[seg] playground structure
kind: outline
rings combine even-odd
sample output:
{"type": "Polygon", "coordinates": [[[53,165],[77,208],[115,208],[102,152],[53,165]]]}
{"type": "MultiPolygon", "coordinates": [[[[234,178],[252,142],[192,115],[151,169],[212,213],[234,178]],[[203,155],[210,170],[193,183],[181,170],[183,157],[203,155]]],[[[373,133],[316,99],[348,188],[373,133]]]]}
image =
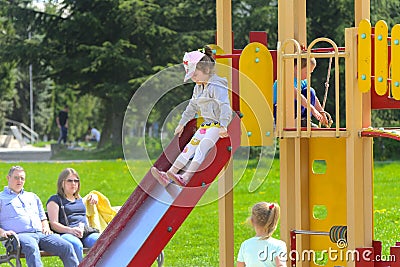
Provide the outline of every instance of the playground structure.
{"type": "MultiPolygon", "coordinates": [[[[250,44],[241,51],[232,48],[230,0],[217,0],[217,44],[213,46],[217,53],[218,62],[238,70],[238,74],[230,74],[232,94],[232,109],[239,115],[234,118],[228,130],[231,138],[219,140],[215,149],[209,152],[217,154],[218,162],[205,162],[209,167],[195,174],[186,188],[178,189],[174,187],[166,190],[157,184],[149,171],[83,262],[81,266],[150,266],[180,226],[220,171],[224,169],[224,175],[218,182],[221,196],[219,200],[220,232],[220,266],[234,266],[233,235],[233,193],[231,156],[239,146],[268,146],[276,136],[280,139],[281,213],[281,238],[299,252],[309,250],[320,252],[331,248],[346,252],[356,251],[361,254],[367,252],[370,260],[364,258],[352,261],[345,258],[333,261],[328,259],[326,266],[400,266],[400,246],[393,246],[390,251],[396,260],[378,262],[371,260],[381,252],[379,242],[373,240],[373,158],[371,137],[387,137],[399,140],[399,131],[395,129],[372,129],[371,124],[371,109],[400,108],[399,89],[400,64],[399,25],[394,26],[390,37],[383,21],[376,24],[374,34],[369,21],[370,0],[355,1],[355,27],[345,30],[345,48],[339,48],[331,39],[321,38],[312,41],[307,47],[307,52],[302,52],[299,44],[306,44],[306,0],[279,1],[279,39],[277,52],[267,50],[263,33],[250,34],[250,44]],[[308,111],[307,127],[300,127],[300,121],[294,119],[295,107],[299,115],[300,104],[293,108],[293,95],[283,88],[293,88],[293,60],[311,57],[333,59],[335,76],[335,101],[334,128],[310,128],[310,116],[308,111]],[[272,108],[272,83],[276,76],[278,83],[278,105],[276,127],[274,136],[272,115],[267,106],[260,105],[260,91],[267,104],[272,108]],[[339,90],[345,90],[346,125],[340,121],[339,90]],[[345,62],[345,89],[339,88],[339,61],[342,57],[345,62]],[[315,164],[321,161],[326,168],[322,173],[315,172],[315,164]],[[316,208],[322,208],[327,214],[325,218],[316,218],[316,208]],[[329,49],[314,48],[321,42],[332,45],[329,49]],[[338,247],[339,241],[345,242],[346,247],[338,247]],[[167,200],[168,205],[156,199],[167,200]],[[388,40],[390,40],[390,54],[388,48],[388,40]]],[[[154,165],[163,170],[168,169],[173,161],[190,138],[195,126],[194,122],[187,126],[181,139],[175,138],[154,165]]],[[[315,266],[316,262],[297,259],[291,262],[292,266],[315,266]]]]}
{"type": "MultiPolygon", "coordinates": [[[[390,261],[375,261],[381,252],[379,242],[373,240],[373,166],[372,139],[366,136],[399,138],[399,130],[372,129],[371,124],[371,109],[386,108],[400,108],[399,98],[394,91],[399,89],[399,68],[395,69],[399,61],[397,25],[393,27],[390,47],[388,43],[388,32],[382,21],[377,23],[375,35],[371,35],[371,26],[368,21],[369,15],[369,1],[360,1],[355,4],[355,19],[357,28],[347,28],[345,34],[345,49],[341,54],[334,43],[325,39],[316,39],[308,45],[307,53],[302,53],[302,57],[308,58],[312,56],[316,58],[335,57],[335,114],[335,129],[311,130],[309,125],[303,130],[293,119],[292,105],[284,105],[293,101],[291,94],[285,94],[283,88],[288,88],[293,78],[293,69],[285,68],[285,61],[301,56],[298,43],[307,43],[304,36],[295,36],[294,40],[282,41],[278,51],[278,82],[281,81],[278,91],[278,111],[277,134],[281,139],[280,145],[281,181],[281,206],[283,211],[281,222],[281,238],[299,253],[306,251],[322,252],[333,249],[343,256],[333,260],[329,258],[325,266],[399,266],[400,247],[394,244],[390,252],[393,257],[390,261]],[[339,116],[338,57],[345,58],[345,93],[346,125],[340,123],[339,116]],[[311,233],[321,231],[328,231],[334,225],[346,226],[346,234],[343,238],[346,246],[335,245],[325,236],[311,233]],[[332,43],[333,52],[316,53],[311,49],[319,40],[332,43]],[[318,161],[323,161],[326,167],[325,172],[317,174],[314,170],[314,164],[318,161]],[[323,207],[327,214],[326,218],[316,218],[316,207],[323,207]],[[292,234],[304,228],[309,234],[304,234],[297,238],[292,234]],[[351,259],[348,252],[360,254],[360,259],[351,259]],[[295,43],[287,49],[286,42],[295,43]],[[391,49],[391,58],[388,53],[388,45],[391,49]],[[392,66],[389,77],[389,61],[392,66]],[[294,52],[289,49],[293,47],[297,47],[294,52]],[[391,89],[387,88],[391,80],[391,89]],[[285,107],[284,113],[280,107],[285,107]],[[367,254],[367,258],[361,256],[367,254]]],[[[317,263],[299,258],[291,262],[292,266],[313,266],[317,263]]],[[[300,21],[293,21],[294,25],[302,25],[306,18],[301,16],[300,21]]],[[[298,4],[304,1],[294,1],[298,4]]]]}

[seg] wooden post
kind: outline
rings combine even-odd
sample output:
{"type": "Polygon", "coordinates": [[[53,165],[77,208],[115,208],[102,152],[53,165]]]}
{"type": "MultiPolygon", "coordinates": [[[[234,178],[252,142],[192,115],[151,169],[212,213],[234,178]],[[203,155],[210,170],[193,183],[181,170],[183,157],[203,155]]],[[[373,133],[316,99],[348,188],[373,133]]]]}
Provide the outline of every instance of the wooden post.
{"type": "MultiPolygon", "coordinates": [[[[281,219],[281,239],[290,245],[290,230],[305,226],[302,224],[307,224],[308,218],[304,218],[305,214],[304,205],[306,205],[307,199],[303,194],[308,182],[307,178],[308,158],[308,140],[303,141],[298,137],[294,139],[290,138],[285,138],[280,140],[280,167],[281,185],[280,189],[281,219]]],[[[295,39],[301,44],[306,44],[306,0],[287,0],[278,2],[278,36],[279,46],[289,39],[295,39]]],[[[294,71],[293,66],[293,60],[283,60],[277,62],[279,68],[279,64],[284,64],[284,73],[278,73],[278,81],[283,84],[284,92],[283,96],[285,112],[284,127],[295,127],[294,118],[294,103],[292,90],[293,86],[294,71]]],[[[287,47],[284,53],[290,53],[294,51],[293,47],[287,47]]],[[[300,242],[298,249],[302,250],[303,243],[302,238],[299,238],[300,242]]]]}
{"type": "Polygon", "coordinates": [[[307,37],[306,16],[306,0],[296,0],[294,4],[294,11],[295,9],[294,16],[294,36],[297,41],[301,44],[307,45],[307,37]]]}
{"type": "MultiPolygon", "coordinates": [[[[225,173],[223,178],[218,180],[218,189],[220,198],[218,202],[219,208],[219,236],[220,258],[220,267],[229,266],[234,266],[234,238],[233,215],[233,162],[231,161],[225,168],[225,173]]],[[[217,26],[217,45],[223,49],[227,54],[231,54],[233,46],[232,41],[232,30],[231,7],[231,0],[217,0],[216,4],[217,26]]]]}
{"type": "MultiPolygon", "coordinates": [[[[295,15],[294,8],[294,0],[289,0],[285,1],[278,1],[278,45],[282,45],[285,40],[295,38],[294,33],[294,19],[295,15]]],[[[286,79],[282,79],[279,72],[277,79],[283,84],[283,88],[289,88],[293,86],[293,64],[284,64],[284,61],[278,62],[277,63],[277,68],[279,68],[281,63],[287,66],[283,75],[286,79]]],[[[294,123],[293,118],[294,110],[293,105],[288,105],[286,110],[286,114],[283,127],[294,127],[294,123]]],[[[293,94],[283,94],[284,103],[289,103],[293,102],[293,94]]],[[[292,52],[294,48],[288,47],[284,52],[292,52]]]]}
{"type": "Polygon", "coordinates": [[[219,198],[218,202],[219,212],[219,246],[220,250],[219,257],[219,267],[234,266],[234,236],[233,213],[233,159],[227,165],[224,170],[224,175],[219,178],[218,185],[218,194],[219,198]]]}
{"type": "Polygon", "coordinates": [[[370,0],[356,0],[354,1],[355,19],[355,26],[357,26],[362,19],[370,19],[370,0]]]}
{"type": "MultiPolygon", "coordinates": [[[[346,49],[349,53],[350,57],[346,62],[346,126],[349,136],[346,141],[347,177],[347,227],[348,249],[352,250],[363,247],[371,246],[372,242],[372,189],[372,140],[367,140],[358,136],[358,131],[361,130],[366,119],[370,118],[370,110],[367,110],[362,106],[371,100],[365,98],[358,88],[356,76],[357,70],[357,49],[356,38],[357,30],[353,28],[346,30],[346,49]]],[[[354,262],[348,262],[349,267],[354,266],[354,262]]]]}
{"type": "MultiPolygon", "coordinates": [[[[373,160],[373,142],[372,138],[364,138],[362,146],[363,146],[363,157],[364,161],[363,165],[364,181],[364,215],[365,229],[367,229],[364,234],[364,246],[371,246],[373,237],[373,230],[369,231],[367,230],[369,229],[373,229],[373,160]]],[[[358,25],[362,19],[370,19],[370,0],[355,0],[355,25],[358,25]]],[[[371,91],[362,94],[362,127],[367,128],[371,126],[371,91]]]]}

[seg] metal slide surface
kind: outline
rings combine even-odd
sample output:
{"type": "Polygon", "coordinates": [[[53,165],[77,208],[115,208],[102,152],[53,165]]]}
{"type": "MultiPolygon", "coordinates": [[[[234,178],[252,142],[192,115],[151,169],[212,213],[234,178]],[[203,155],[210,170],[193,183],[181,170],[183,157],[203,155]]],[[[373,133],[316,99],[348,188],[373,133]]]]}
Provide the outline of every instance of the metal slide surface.
{"type": "MultiPolygon", "coordinates": [[[[105,230],[79,266],[99,266],[103,267],[110,266],[151,266],[166,245],[173,236],[213,181],[223,168],[240,145],[240,119],[235,115],[228,128],[229,138],[220,139],[217,144],[208,154],[205,160],[191,179],[186,187],[182,188],[171,183],[166,189],[156,181],[149,171],[105,230]]],[[[162,170],[167,170],[196,130],[194,120],[185,127],[184,132],[180,138],[175,137],[154,165],[162,170]]]]}

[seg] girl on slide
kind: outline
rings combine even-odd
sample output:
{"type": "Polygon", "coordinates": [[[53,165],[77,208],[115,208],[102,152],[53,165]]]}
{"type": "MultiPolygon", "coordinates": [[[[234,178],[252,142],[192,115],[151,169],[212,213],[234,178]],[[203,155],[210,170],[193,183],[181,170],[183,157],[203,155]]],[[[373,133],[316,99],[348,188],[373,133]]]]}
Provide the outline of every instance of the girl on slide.
{"type": "Polygon", "coordinates": [[[215,74],[215,62],[211,48],[205,45],[203,52],[195,51],[185,53],[183,60],[183,64],[186,72],[184,83],[190,79],[195,83],[192,96],[188,105],[183,113],[179,124],[175,130],[175,135],[181,136],[185,125],[192,119],[195,118],[196,113],[204,118],[204,121],[172,165],[168,171],[164,172],[159,170],[155,167],[151,167],[152,174],[159,183],[165,187],[172,181],[178,185],[185,186],[203,161],[208,151],[215,145],[219,138],[224,138],[228,137],[227,127],[231,119],[232,114],[228,92],[227,79],[222,78],[215,74]],[[179,173],[187,164],[185,172],[179,173]],[[190,158],[194,159],[189,163],[190,158]]]}

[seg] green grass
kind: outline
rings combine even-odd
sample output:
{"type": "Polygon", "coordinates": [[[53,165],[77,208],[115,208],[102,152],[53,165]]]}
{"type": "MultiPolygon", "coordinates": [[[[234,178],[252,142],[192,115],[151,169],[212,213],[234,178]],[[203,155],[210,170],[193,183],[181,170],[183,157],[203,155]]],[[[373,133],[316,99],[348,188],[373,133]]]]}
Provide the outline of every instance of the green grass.
{"type": "Polygon", "coordinates": [[[76,149],[63,149],[59,151],[54,155],[53,155],[51,159],[54,160],[101,160],[116,159],[120,159],[124,158],[122,147],[112,147],[108,145],[102,148],[96,148],[97,143],[93,142],[88,143],[80,142],[76,149]]]}
{"type": "Polygon", "coordinates": [[[399,178],[400,162],[377,162],[374,167],[374,233],[375,239],[383,241],[383,253],[381,254],[389,255],[389,247],[398,241],[400,241],[399,227],[400,217],[400,195],[399,178]]]}
{"type": "MultiPolygon", "coordinates": [[[[47,200],[51,195],[56,193],[58,175],[64,168],[71,167],[77,170],[81,179],[81,195],[83,196],[92,190],[98,190],[107,196],[112,204],[116,206],[123,205],[126,200],[135,188],[137,184],[131,176],[125,161],[121,160],[114,161],[88,161],[64,163],[65,162],[43,163],[29,163],[31,162],[17,163],[23,166],[26,171],[26,176],[25,190],[34,192],[39,196],[45,206],[47,200]]],[[[56,257],[43,258],[44,266],[53,267],[63,266],[61,261],[56,257]]],[[[3,177],[3,185],[7,183],[5,177],[10,167],[16,164],[0,163],[1,174],[3,177]]],[[[26,266],[24,260],[22,265],[26,266]]]]}
{"type": "MultiPolygon", "coordinates": [[[[58,174],[66,167],[72,167],[77,170],[82,181],[81,192],[83,196],[91,190],[99,190],[108,197],[113,205],[122,205],[136,187],[137,183],[131,175],[136,178],[142,177],[148,169],[149,162],[137,161],[130,163],[131,169],[128,169],[127,164],[122,160],[104,161],[59,162],[49,163],[20,163],[27,171],[26,190],[36,192],[44,204],[49,196],[55,193],[58,174]]],[[[169,243],[165,248],[165,266],[219,266],[218,207],[217,201],[210,201],[215,198],[216,187],[212,186],[203,198],[200,205],[195,208],[169,243]]],[[[397,178],[400,167],[400,162],[385,163],[375,163],[374,200],[374,229],[375,239],[383,241],[384,254],[388,255],[390,246],[400,239],[398,233],[400,217],[399,209],[400,205],[400,195],[397,178]]],[[[234,229],[235,233],[234,248],[236,256],[242,241],[254,235],[253,231],[245,222],[249,214],[250,207],[255,203],[261,201],[274,201],[279,202],[279,161],[275,160],[267,178],[261,186],[254,193],[249,193],[248,187],[253,169],[243,167],[243,162],[235,161],[234,177],[242,177],[237,183],[234,189],[234,229]]],[[[61,261],[54,257],[44,259],[44,266],[62,266],[61,261]]],[[[12,164],[0,162],[1,175],[4,177],[3,184],[6,184],[5,175],[12,164]]],[[[279,238],[279,228],[273,235],[279,238]]]]}

